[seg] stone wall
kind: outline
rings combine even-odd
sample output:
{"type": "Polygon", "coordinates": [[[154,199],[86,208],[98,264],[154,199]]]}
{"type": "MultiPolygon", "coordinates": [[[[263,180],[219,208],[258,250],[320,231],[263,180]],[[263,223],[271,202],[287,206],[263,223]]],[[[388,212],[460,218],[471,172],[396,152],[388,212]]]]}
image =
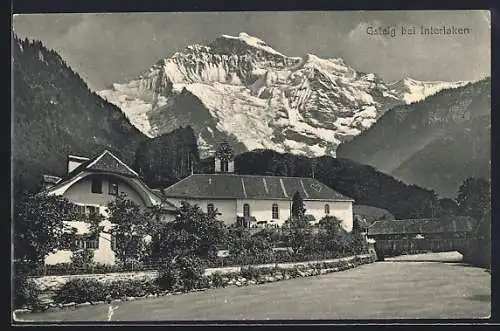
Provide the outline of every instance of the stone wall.
{"type": "MultiPolygon", "coordinates": [[[[32,279],[44,294],[53,292],[72,279],[94,279],[101,282],[106,282],[120,280],[154,280],[158,275],[158,271],[138,271],[136,272],[110,273],[104,274],[65,275],[61,276],[51,276],[33,277],[32,279]]],[[[324,262],[334,262],[341,261],[350,262],[354,260],[356,256],[342,258],[316,261],[281,263],[275,264],[275,263],[256,265],[252,267],[259,268],[267,268],[277,266],[284,269],[296,266],[306,266],[312,264],[324,262]]],[[[205,269],[205,275],[210,275],[217,272],[221,274],[236,273],[241,270],[241,266],[231,267],[209,268],[205,269]]],[[[356,257],[363,259],[370,258],[371,254],[363,254],[356,257]]]]}

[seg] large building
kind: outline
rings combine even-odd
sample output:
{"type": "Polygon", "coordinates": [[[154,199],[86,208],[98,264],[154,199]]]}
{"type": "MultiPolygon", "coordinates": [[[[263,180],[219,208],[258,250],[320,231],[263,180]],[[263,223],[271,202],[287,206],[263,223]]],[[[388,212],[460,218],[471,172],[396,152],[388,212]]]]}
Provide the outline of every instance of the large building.
{"type": "MultiPolygon", "coordinates": [[[[62,178],[44,175],[44,191],[48,194],[63,196],[79,207],[83,218],[65,222],[77,231],[77,246],[82,249],[92,249],[94,253],[94,261],[103,264],[115,264],[115,255],[113,248],[114,241],[109,231],[113,225],[107,219],[107,206],[120,194],[125,193],[128,199],[143,207],[162,206],[165,221],[173,220],[177,213],[177,209],[183,201],[200,206],[204,210],[217,209],[220,220],[229,226],[237,224],[237,220],[243,220],[243,226],[255,226],[267,224],[271,226],[282,226],[291,216],[292,197],[298,191],[303,198],[306,214],[314,216],[316,222],[325,216],[334,216],[342,220],[342,226],[348,231],[352,231],[353,221],[353,200],[340,194],[317,180],[310,178],[240,175],[234,174],[234,161],[215,158],[215,174],[193,174],[163,190],[153,190],[142,181],[137,173],[112,153],[106,150],[92,158],[68,155],[67,174],[62,178]],[[89,224],[84,218],[93,212],[104,216],[102,223],[103,231],[93,238],[89,238],[89,224]]],[[[45,257],[45,264],[69,263],[73,253],[70,249],[61,249],[45,257]]]]}
{"type": "Polygon", "coordinates": [[[225,160],[215,157],[215,174],[193,174],[163,190],[164,196],[172,203],[177,206],[183,201],[200,206],[203,210],[216,209],[220,214],[220,219],[228,226],[235,224],[238,219],[255,220],[250,223],[265,223],[272,226],[282,226],[284,222],[290,218],[293,194],[298,191],[302,196],[306,210],[306,215],[313,215],[317,223],[323,216],[334,216],[342,220],[343,227],[348,231],[352,231],[353,219],[353,199],[342,195],[314,178],[244,175],[234,174],[234,163],[233,159],[225,160]]]}
{"type": "MultiPolygon", "coordinates": [[[[108,204],[114,200],[120,193],[125,193],[127,198],[142,206],[148,207],[160,205],[164,207],[166,214],[174,215],[175,207],[162,200],[161,193],[150,189],[139,177],[137,173],[109,151],[105,150],[93,158],[68,155],[67,174],[62,178],[44,175],[44,189],[47,194],[63,196],[80,207],[81,216],[93,213],[98,213],[106,217],[108,204]]],[[[105,217],[101,224],[105,229],[95,238],[87,238],[83,235],[89,232],[89,224],[81,220],[68,221],[67,224],[77,229],[77,235],[82,235],[82,241],[77,239],[78,247],[83,248],[89,248],[94,250],[94,261],[105,264],[115,264],[115,255],[112,248],[112,239],[111,234],[107,233],[112,225],[105,217]]],[[[47,256],[45,260],[45,264],[52,264],[69,262],[73,253],[69,250],[60,250],[47,256]]]]}

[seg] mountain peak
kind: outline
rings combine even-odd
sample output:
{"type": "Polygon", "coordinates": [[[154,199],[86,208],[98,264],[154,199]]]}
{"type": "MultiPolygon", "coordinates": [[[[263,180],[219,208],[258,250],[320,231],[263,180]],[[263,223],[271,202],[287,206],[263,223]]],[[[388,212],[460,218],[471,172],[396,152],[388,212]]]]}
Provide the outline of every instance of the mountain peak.
{"type": "Polygon", "coordinates": [[[244,32],[234,35],[221,34],[206,46],[194,44],[153,66],[144,75],[125,84],[116,84],[113,89],[101,91],[99,94],[122,109],[132,119],[134,124],[146,135],[155,136],[189,123],[195,130],[202,155],[211,153],[215,142],[222,137],[233,137],[240,151],[262,148],[285,152],[317,156],[334,153],[337,146],[366,130],[388,109],[398,104],[407,103],[435,92],[429,86],[409,78],[410,82],[389,86],[372,73],[358,72],[340,58],[322,58],[309,51],[301,57],[289,57],[275,50],[261,39],[244,32]]]}
{"type": "Polygon", "coordinates": [[[245,32],[240,32],[238,36],[233,36],[224,34],[220,37],[224,39],[234,40],[238,40],[244,43],[249,46],[256,48],[257,48],[266,52],[281,56],[286,56],[281,53],[275,50],[264,42],[263,40],[257,37],[253,36],[250,35],[245,32]]]}
{"type": "Polygon", "coordinates": [[[408,104],[422,100],[429,96],[433,95],[444,89],[451,89],[461,87],[467,85],[470,81],[457,81],[453,82],[441,81],[422,81],[414,79],[408,76],[404,76],[402,79],[387,85],[396,92],[397,92],[402,99],[408,104]]]}
{"type": "Polygon", "coordinates": [[[417,80],[416,80],[408,76],[405,76],[401,81],[408,84],[417,84],[422,82],[417,80]]]}

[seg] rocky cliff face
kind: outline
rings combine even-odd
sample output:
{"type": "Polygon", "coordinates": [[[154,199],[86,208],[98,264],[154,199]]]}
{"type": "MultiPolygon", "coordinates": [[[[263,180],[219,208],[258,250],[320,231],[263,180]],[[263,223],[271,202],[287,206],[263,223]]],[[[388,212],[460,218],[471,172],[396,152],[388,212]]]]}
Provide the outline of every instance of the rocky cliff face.
{"type": "Polygon", "coordinates": [[[135,126],[150,137],[156,136],[188,124],[195,129],[202,157],[213,151],[213,147],[222,139],[229,139],[236,147],[236,152],[264,148],[310,156],[334,155],[338,145],[351,139],[373,125],[382,114],[393,106],[421,98],[452,85],[425,83],[433,88],[418,88],[418,82],[387,84],[373,74],[360,73],[350,67],[341,59],[323,59],[309,53],[301,57],[290,57],[277,51],[258,38],[241,33],[237,36],[222,35],[207,45],[192,45],[158,62],[140,76],[126,83],[113,85],[110,89],[99,91],[100,95],[123,110],[135,126]],[[415,92],[419,96],[411,97],[415,92]]]}

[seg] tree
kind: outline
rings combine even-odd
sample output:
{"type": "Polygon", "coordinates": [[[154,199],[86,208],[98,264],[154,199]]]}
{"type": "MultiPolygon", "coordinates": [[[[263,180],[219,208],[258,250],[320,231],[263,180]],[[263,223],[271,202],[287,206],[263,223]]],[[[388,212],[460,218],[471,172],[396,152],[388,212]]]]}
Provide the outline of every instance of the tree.
{"type": "Polygon", "coordinates": [[[260,232],[252,236],[250,230],[246,228],[237,227],[232,229],[229,234],[229,244],[228,242],[229,249],[233,262],[241,264],[249,264],[248,257],[257,259],[261,263],[263,258],[270,258],[273,256],[272,247],[272,232],[265,229],[260,232]]]}
{"type": "Polygon", "coordinates": [[[144,253],[147,246],[144,237],[154,231],[150,227],[150,216],[148,212],[131,200],[127,199],[126,195],[122,193],[112,202],[108,206],[109,221],[113,224],[113,228],[109,231],[116,241],[115,250],[116,257],[123,263],[139,260],[144,257],[144,253]]]}
{"type": "Polygon", "coordinates": [[[215,153],[216,157],[222,160],[232,160],[234,157],[234,151],[230,144],[226,141],[222,141],[219,145],[215,153]]]}
{"type": "Polygon", "coordinates": [[[478,220],[482,218],[485,213],[491,209],[491,192],[490,183],[488,180],[481,178],[477,178],[469,177],[460,185],[456,200],[461,214],[472,217],[478,220]]]}
{"type": "Polygon", "coordinates": [[[305,209],[303,200],[301,194],[297,191],[296,190],[292,199],[292,218],[299,220],[303,219],[306,209],[305,209]]]}
{"type": "Polygon", "coordinates": [[[227,230],[222,222],[216,219],[218,212],[216,209],[207,213],[203,212],[199,206],[182,202],[175,220],[166,224],[161,230],[160,235],[156,238],[157,244],[156,243],[157,250],[156,255],[165,258],[171,258],[177,256],[197,256],[204,259],[208,259],[214,257],[216,253],[217,245],[224,244],[227,239],[227,230]]]}
{"type": "Polygon", "coordinates": [[[459,207],[456,201],[452,199],[448,198],[442,198],[438,200],[439,208],[439,215],[441,216],[445,216],[458,215],[459,213],[459,207]]]}
{"type": "Polygon", "coordinates": [[[60,196],[41,194],[24,193],[15,205],[14,224],[14,252],[17,259],[29,265],[30,267],[44,263],[44,259],[48,254],[52,253],[63,245],[72,238],[68,235],[71,231],[71,228],[63,222],[77,219],[78,214],[76,206],[65,198],[60,196]]]}
{"type": "Polygon", "coordinates": [[[341,226],[342,222],[343,221],[333,216],[324,216],[318,223],[321,230],[319,234],[318,234],[320,245],[323,251],[335,252],[343,255],[350,247],[349,233],[341,226]]]}
{"type": "Polygon", "coordinates": [[[295,253],[305,252],[311,250],[313,246],[313,237],[310,224],[308,220],[305,216],[305,209],[302,197],[298,191],[296,191],[292,199],[292,216],[290,220],[288,225],[290,229],[288,234],[287,239],[289,246],[293,249],[295,253]]]}

